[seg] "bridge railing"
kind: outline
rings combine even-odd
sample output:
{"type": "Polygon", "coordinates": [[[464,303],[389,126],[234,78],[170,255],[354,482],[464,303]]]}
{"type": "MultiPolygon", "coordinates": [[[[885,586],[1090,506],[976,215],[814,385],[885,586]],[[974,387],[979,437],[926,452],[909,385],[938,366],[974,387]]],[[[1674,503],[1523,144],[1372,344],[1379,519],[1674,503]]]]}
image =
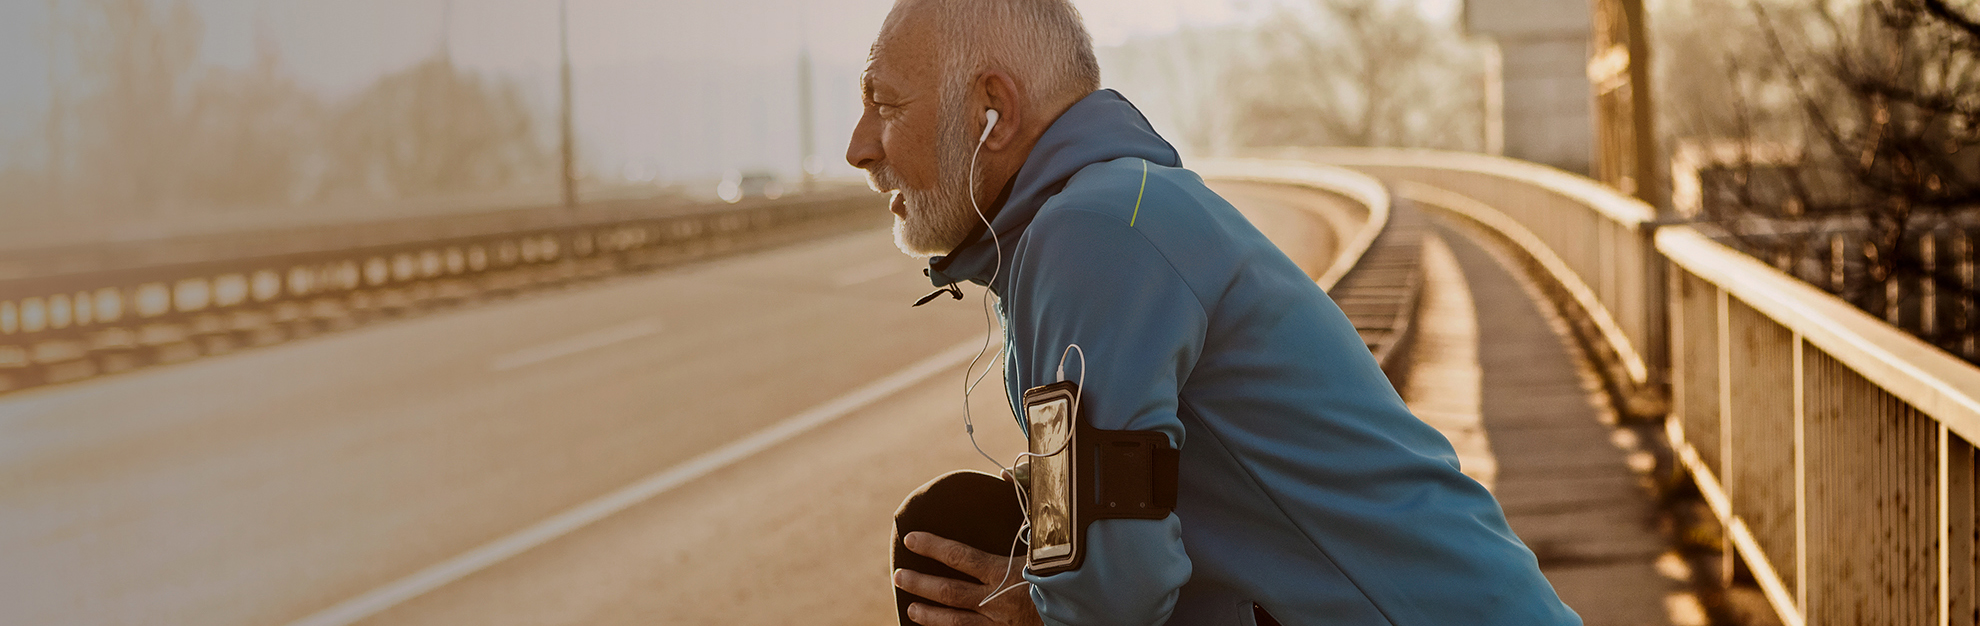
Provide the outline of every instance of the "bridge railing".
{"type": "Polygon", "coordinates": [[[1776,269],[1681,226],[1657,233],[1657,245],[1671,262],[1673,416],[1666,424],[1672,442],[1767,596],[1789,624],[1972,624],[1975,616],[1975,441],[1980,441],[1980,370],[1776,269]]]}
{"type": "Polygon", "coordinates": [[[1456,211],[1514,240],[1553,278],[1602,336],[1628,384],[1619,389],[1637,405],[1657,405],[1645,393],[1660,386],[1665,356],[1664,318],[1661,307],[1663,283],[1651,238],[1656,212],[1649,206],[1618,194],[1591,180],[1532,163],[1471,153],[1393,149],[1321,149],[1290,152],[1316,161],[1354,168],[1391,182],[1398,197],[1456,211]]]}
{"type": "Polygon", "coordinates": [[[0,277],[0,392],[158,363],[172,362],[317,332],[372,312],[393,312],[538,284],[666,263],[775,239],[779,234],[851,224],[878,224],[883,214],[870,193],[843,193],[723,206],[653,212],[629,208],[462,234],[454,221],[437,222],[400,240],[129,267],[0,277]]]}
{"type": "Polygon", "coordinates": [[[1786,624],[1863,624],[1975,626],[1980,584],[1976,531],[1980,531],[1980,454],[1980,370],[1803,282],[1682,226],[1657,227],[1650,207],[1581,177],[1527,163],[1480,155],[1398,150],[1302,151],[1309,158],[1354,167],[1393,181],[1397,196],[1452,211],[1492,229],[1524,250],[1594,322],[1620,359],[1641,359],[1627,374],[1653,389],[1670,384],[1665,425],[1672,447],[1720,522],[1730,543],[1786,624]]]}

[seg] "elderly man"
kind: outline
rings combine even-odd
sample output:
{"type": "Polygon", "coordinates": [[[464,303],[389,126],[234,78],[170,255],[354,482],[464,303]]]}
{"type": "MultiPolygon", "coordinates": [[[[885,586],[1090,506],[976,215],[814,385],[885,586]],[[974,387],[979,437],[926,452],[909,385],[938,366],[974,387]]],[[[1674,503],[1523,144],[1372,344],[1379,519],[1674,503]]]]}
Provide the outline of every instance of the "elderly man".
{"type": "Polygon", "coordinates": [[[1020,392],[1061,380],[1078,381],[1081,428],[1158,434],[1179,452],[1173,511],[1157,519],[1099,519],[1079,529],[1084,558],[1076,568],[1039,575],[1010,544],[1025,516],[1009,485],[984,473],[956,473],[925,485],[897,513],[895,584],[904,620],[924,624],[1317,624],[1434,626],[1579,624],[1550,586],[1486,489],[1462,474],[1450,443],[1409,413],[1339,308],[1273,244],[1181,164],[1177,153],[1119,93],[1101,89],[1090,37],[1068,0],[900,0],[884,22],[864,77],[865,108],[846,157],[892,198],[897,243],[906,253],[930,258],[931,281],[961,297],[957,281],[981,283],[994,293],[1005,325],[1005,380],[1014,406],[1025,406],[1020,392]]]}

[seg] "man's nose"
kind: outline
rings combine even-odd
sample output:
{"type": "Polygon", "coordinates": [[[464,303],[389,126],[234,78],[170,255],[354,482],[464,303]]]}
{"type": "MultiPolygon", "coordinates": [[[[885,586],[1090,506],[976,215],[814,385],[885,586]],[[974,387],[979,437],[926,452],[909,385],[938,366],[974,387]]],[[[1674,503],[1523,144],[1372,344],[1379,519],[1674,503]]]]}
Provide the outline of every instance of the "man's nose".
{"type": "Polygon", "coordinates": [[[878,163],[885,156],[881,146],[878,129],[872,113],[864,113],[854,129],[847,149],[846,161],[855,168],[867,169],[878,163]]]}

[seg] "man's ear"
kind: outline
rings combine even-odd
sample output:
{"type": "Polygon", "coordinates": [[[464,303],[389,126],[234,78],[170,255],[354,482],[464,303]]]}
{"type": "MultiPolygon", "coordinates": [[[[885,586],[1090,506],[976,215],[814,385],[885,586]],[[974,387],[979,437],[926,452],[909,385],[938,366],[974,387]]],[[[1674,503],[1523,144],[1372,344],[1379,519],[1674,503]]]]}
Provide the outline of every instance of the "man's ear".
{"type": "MultiPolygon", "coordinates": [[[[977,84],[987,110],[995,109],[999,115],[996,125],[983,144],[983,149],[994,153],[1014,144],[1028,120],[1025,116],[1027,105],[1024,95],[1012,77],[1001,70],[989,70],[980,75],[977,84]]],[[[979,118],[978,123],[982,124],[984,120],[979,118]]]]}

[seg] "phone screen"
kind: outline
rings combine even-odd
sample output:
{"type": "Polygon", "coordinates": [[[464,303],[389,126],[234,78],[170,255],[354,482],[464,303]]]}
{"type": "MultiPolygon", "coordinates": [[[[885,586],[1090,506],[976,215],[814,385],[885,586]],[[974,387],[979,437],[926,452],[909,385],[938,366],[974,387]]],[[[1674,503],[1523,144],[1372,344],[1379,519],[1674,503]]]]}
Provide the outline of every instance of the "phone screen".
{"type": "Polygon", "coordinates": [[[1066,556],[1072,552],[1072,531],[1070,462],[1072,458],[1070,440],[1073,427],[1069,400],[1062,397],[1026,407],[1030,431],[1030,451],[1038,456],[1032,458],[1030,480],[1031,560],[1038,561],[1066,556]]]}

